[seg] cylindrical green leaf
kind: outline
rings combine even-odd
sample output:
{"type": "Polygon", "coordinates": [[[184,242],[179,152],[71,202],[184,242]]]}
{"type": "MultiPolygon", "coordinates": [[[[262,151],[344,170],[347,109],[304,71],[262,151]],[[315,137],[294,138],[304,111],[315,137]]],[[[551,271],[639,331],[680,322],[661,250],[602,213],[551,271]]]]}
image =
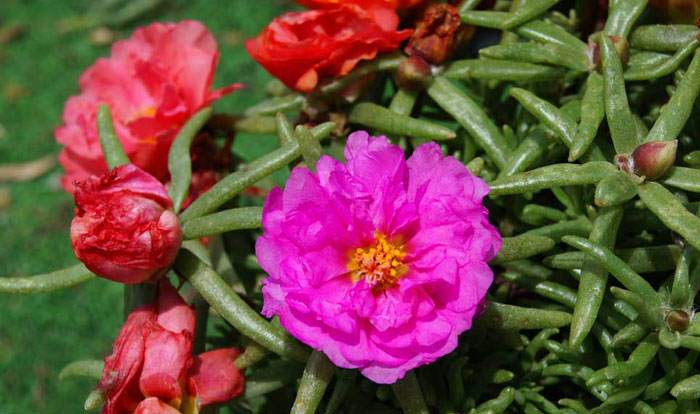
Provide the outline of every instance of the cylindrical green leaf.
{"type": "Polygon", "coordinates": [[[53,291],[58,289],[70,287],[94,278],[96,276],[91,272],[81,263],[64,269],[45,274],[27,277],[0,277],[0,293],[37,293],[53,291]]]}
{"type": "Polygon", "coordinates": [[[111,112],[109,106],[105,104],[101,104],[98,109],[97,118],[97,123],[100,143],[106,162],[110,169],[114,168],[118,166],[128,164],[130,161],[124,150],[120,141],[114,129],[111,112]]]}
{"type": "Polygon", "coordinates": [[[481,107],[450,81],[441,77],[437,77],[427,91],[430,96],[439,106],[453,117],[470,135],[474,140],[493,160],[500,169],[504,169],[508,165],[509,153],[508,145],[500,131],[481,107]]]}
{"type": "Polygon", "coordinates": [[[80,361],[75,361],[65,366],[60,372],[58,377],[60,381],[67,378],[76,376],[87,377],[95,379],[101,379],[103,372],[104,362],[100,360],[78,360],[80,361]]]}
{"type": "Polygon", "coordinates": [[[349,122],[356,123],[368,127],[373,128],[385,133],[395,136],[409,136],[429,140],[435,140],[437,141],[455,139],[456,135],[454,131],[440,125],[427,121],[400,114],[392,110],[373,103],[366,102],[355,105],[349,115],[349,122]]]}
{"type": "Polygon", "coordinates": [[[700,91],[700,50],[696,49],[694,56],[680,83],[677,86],[675,92],[667,103],[662,107],[660,116],[657,119],[646,138],[647,142],[652,141],[673,140],[678,137],[689,117],[694,106],[694,103],[700,91]]]}
{"type": "Polygon", "coordinates": [[[564,69],[541,65],[523,62],[503,60],[479,59],[466,59],[452,62],[446,69],[444,75],[446,78],[463,80],[472,79],[506,81],[517,82],[544,82],[562,78],[565,72],[564,69]]]}
{"type": "Polygon", "coordinates": [[[477,320],[476,324],[488,329],[521,330],[556,328],[568,325],[571,319],[571,315],[565,312],[522,307],[494,302],[489,302],[486,309],[477,320]]]}
{"type": "Polygon", "coordinates": [[[335,371],[335,367],[323,352],[313,351],[307,362],[299,387],[294,404],[290,412],[294,414],[314,414],[335,371]]]}
{"type": "Polygon", "coordinates": [[[670,229],[684,237],[686,241],[697,249],[700,249],[700,218],[688,211],[680,201],[669,191],[660,184],[652,182],[648,182],[638,187],[640,197],[647,207],[670,229]]]}
{"type": "MultiPolygon", "coordinates": [[[[181,215],[181,220],[184,224],[189,220],[211,212],[238,194],[242,190],[286,165],[301,155],[301,147],[297,142],[272,152],[256,160],[246,169],[232,173],[221,180],[204,194],[194,201],[181,215]]],[[[327,123],[314,127],[311,131],[314,137],[319,140],[326,137],[332,130],[334,123],[327,123]]]]}
{"type": "Polygon", "coordinates": [[[172,144],[168,156],[168,168],[171,177],[171,181],[168,187],[168,192],[173,202],[175,212],[179,212],[182,205],[188,194],[191,181],[191,164],[190,149],[192,141],[211,116],[212,112],[212,108],[206,107],[194,114],[180,130],[172,144]]]}
{"type": "Polygon", "coordinates": [[[230,209],[195,218],[182,224],[183,237],[186,239],[194,239],[223,233],[235,230],[260,228],[262,219],[262,209],[259,207],[245,207],[230,209]]]}
{"type": "Polygon", "coordinates": [[[574,164],[553,164],[526,172],[512,175],[508,177],[500,178],[490,183],[491,191],[491,196],[514,194],[518,194],[537,191],[548,188],[573,185],[593,184],[598,182],[617,171],[611,163],[594,161],[582,165],[574,164]]]}
{"type": "Polygon", "coordinates": [[[427,414],[430,412],[424,400],[420,385],[416,377],[414,372],[411,371],[406,374],[404,378],[393,384],[392,388],[402,409],[405,414],[427,414]]]}
{"type": "Polygon", "coordinates": [[[211,306],[218,313],[244,335],[278,355],[299,361],[306,361],[309,354],[308,350],[289,336],[282,330],[272,325],[246,303],[219,275],[189,252],[182,249],[175,263],[176,270],[189,281],[192,285],[211,306]]]}

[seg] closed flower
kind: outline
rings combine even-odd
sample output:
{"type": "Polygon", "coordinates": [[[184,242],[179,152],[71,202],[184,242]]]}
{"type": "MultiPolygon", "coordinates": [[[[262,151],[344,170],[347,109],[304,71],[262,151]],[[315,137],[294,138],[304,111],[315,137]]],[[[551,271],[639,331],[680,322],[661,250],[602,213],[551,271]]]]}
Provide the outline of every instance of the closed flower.
{"type": "Polygon", "coordinates": [[[344,4],[332,8],[300,12],[288,13],[273,20],[258,37],[247,41],[246,47],[251,56],[271,73],[291,88],[304,92],[311,92],[323,77],[335,78],[347,75],[361,60],[372,60],[380,53],[396,50],[404,39],[410,36],[411,30],[396,31],[400,20],[394,10],[387,8],[364,8],[352,3],[344,4]]]}
{"type": "Polygon", "coordinates": [[[350,134],[345,151],[345,164],[324,155],[317,165],[317,174],[301,167],[294,169],[284,189],[271,191],[263,210],[263,235],[257,240],[256,253],[260,263],[269,276],[263,283],[264,315],[278,315],[281,323],[290,333],[313,348],[322,351],[339,367],[358,369],[371,380],[380,383],[394,383],[409,370],[431,362],[455,349],[459,335],[471,327],[473,319],[482,307],[494,274],[487,263],[500,249],[502,239],[488,220],[488,210],[481,204],[489,189],[482,180],[474,176],[456,159],[444,156],[436,143],[422,144],[407,161],[402,149],[389,143],[385,137],[373,138],[363,131],[350,134]]]}
{"type": "Polygon", "coordinates": [[[377,7],[375,6],[387,7],[395,9],[403,9],[413,7],[425,2],[425,0],[297,0],[298,3],[309,8],[328,8],[335,7],[342,3],[352,3],[357,4],[363,7],[377,7]]]}
{"type": "Polygon", "coordinates": [[[175,258],[181,242],[182,236],[178,218],[171,209],[172,203],[164,186],[156,179],[133,164],[118,167],[101,176],[92,176],[83,181],[77,182],[75,191],[76,215],[71,224],[71,243],[76,256],[94,273],[105,278],[127,284],[139,283],[157,278],[165,271],[175,258]]]}
{"type": "Polygon", "coordinates": [[[159,284],[158,296],[155,302],[138,308],[130,314],[114,344],[112,355],[105,359],[105,367],[98,388],[107,399],[102,414],[158,414],[173,413],[196,414],[202,406],[225,402],[242,393],[245,381],[234,362],[240,351],[232,348],[218,349],[195,356],[191,356],[195,322],[195,312],[183,301],[173,287],[165,280],[159,284]]]}
{"type": "Polygon", "coordinates": [[[128,39],[114,43],[110,57],[100,59],[82,74],[80,81],[81,94],[69,98],[64,109],[63,124],[55,132],[56,140],[64,146],[60,156],[60,161],[66,173],[62,180],[63,187],[72,193],[74,181],[85,179],[88,175],[106,173],[108,169],[100,147],[96,122],[96,112],[99,104],[107,103],[112,111],[116,132],[131,162],[163,182],[168,182],[167,157],[168,151],[178,131],[194,113],[224,95],[240,87],[237,83],[218,90],[210,89],[219,56],[216,41],[204,25],[195,21],[183,21],[178,23],[155,23],[139,29],[128,39]]]}

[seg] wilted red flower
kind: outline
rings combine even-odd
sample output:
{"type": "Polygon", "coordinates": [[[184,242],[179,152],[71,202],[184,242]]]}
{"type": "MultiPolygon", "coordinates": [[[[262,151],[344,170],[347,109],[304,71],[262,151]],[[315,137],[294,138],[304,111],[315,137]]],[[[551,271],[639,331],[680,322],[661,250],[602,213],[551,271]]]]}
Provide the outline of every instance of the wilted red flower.
{"type": "Polygon", "coordinates": [[[320,77],[339,77],[347,74],[362,60],[373,60],[378,53],[392,51],[398,48],[401,42],[412,34],[410,30],[397,31],[399,20],[395,11],[388,8],[364,8],[354,4],[343,4],[333,8],[284,14],[271,22],[258,37],[247,41],[246,47],[251,56],[271,73],[291,88],[304,92],[310,92],[317,86],[320,77]]]}
{"type": "Polygon", "coordinates": [[[91,271],[102,277],[127,284],[140,283],[157,277],[172,263],[180,246],[182,236],[178,218],[171,210],[172,203],[164,186],[152,176],[131,163],[117,168],[101,176],[92,176],[85,180],[77,183],[75,191],[76,215],[71,224],[71,242],[75,254],[91,271]]]}
{"type": "Polygon", "coordinates": [[[155,23],[136,30],[131,38],[115,43],[110,57],[100,59],[83,73],[80,79],[81,93],[68,99],[63,116],[64,124],[55,130],[56,140],[64,146],[59,159],[67,174],[62,179],[63,188],[72,192],[74,181],[83,179],[92,174],[100,174],[108,171],[99,142],[96,121],[96,111],[99,104],[107,103],[112,111],[116,132],[130,160],[162,182],[168,181],[167,158],[168,150],[180,127],[198,110],[242,85],[234,84],[218,90],[211,90],[214,72],[219,56],[215,39],[203,24],[195,21],[184,21],[177,23],[155,23]]]}
{"type": "Polygon", "coordinates": [[[138,308],[130,314],[114,344],[112,355],[105,359],[105,367],[98,388],[107,398],[102,414],[124,414],[128,413],[161,414],[188,412],[190,407],[196,407],[195,413],[202,406],[224,402],[242,393],[245,380],[234,363],[239,351],[235,349],[220,349],[204,353],[195,357],[191,356],[195,322],[195,312],[186,304],[167,280],[159,283],[159,292],[155,302],[138,308]]]}
{"type": "Polygon", "coordinates": [[[444,63],[450,56],[454,48],[457,33],[461,24],[461,20],[458,11],[454,6],[443,3],[438,4],[432,4],[424,11],[423,15],[419,21],[406,49],[407,54],[421,57],[430,63],[438,65],[444,63]]]}
{"type": "Polygon", "coordinates": [[[338,6],[340,4],[346,4],[350,3],[357,4],[363,7],[381,6],[396,9],[403,9],[412,7],[422,3],[426,0],[297,0],[298,3],[309,8],[329,8],[338,6]]]}

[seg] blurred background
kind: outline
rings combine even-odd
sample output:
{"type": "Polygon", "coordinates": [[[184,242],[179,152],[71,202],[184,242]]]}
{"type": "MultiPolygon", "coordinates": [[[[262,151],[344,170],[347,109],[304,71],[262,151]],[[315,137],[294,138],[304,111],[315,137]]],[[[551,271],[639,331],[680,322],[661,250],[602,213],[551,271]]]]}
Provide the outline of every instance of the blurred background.
{"type": "MultiPolygon", "coordinates": [[[[99,57],[108,55],[111,42],[130,35],[135,27],[155,21],[201,20],[218,39],[221,56],[214,87],[237,82],[245,83],[248,87],[217,102],[215,110],[239,112],[264,96],[264,86],[271,78],[249,58],[243,46],[244,40],[255,35],[275,16],[294,7],[291,1],[275,0],[46,0],[0,0],[0,277],[33,275],[59,269],[75,263],[68,234],[73,208],[72,198],[59,187],[60,168],[55,162],[59,149],[52,132],[59,124],[66,97],[78,93],[78,76],[99,57]],[[102,18],[94,17],[105,9],[102,18]]],[[[103,280],[94,280],[70,289],[38,295],[0,295],[0,414],[81,413],[84,399],[95,384],[92,380],[76,378],[60,381],[56,377],[63,366],[77,359],[100,359],[109,354],[122,320],[122,286],[103,280]]],[[[236,137],[234,152],[244,160],[250,160],[268,151],[276,142],[242,134],[236,137]]]]}

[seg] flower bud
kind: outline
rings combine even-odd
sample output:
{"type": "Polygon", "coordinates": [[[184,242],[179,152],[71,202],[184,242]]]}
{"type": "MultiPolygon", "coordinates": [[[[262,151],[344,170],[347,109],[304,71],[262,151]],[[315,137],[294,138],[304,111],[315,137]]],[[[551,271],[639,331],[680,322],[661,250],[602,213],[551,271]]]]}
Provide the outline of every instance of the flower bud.
{"type": "Polygon", "coordinates": [[[441,3],[428,6],[417,24],[416,28],[405,50],[408,55],[416,55],[421,57],[431,64],[439,65],[448,60],[452,53],[454,48],[457,32],[461,24],[460,16],[456,8],[449,4],[441,3]]]}
{"type": "Polygon", "coordinates": [[[676,139],[672,141],[654,141],[645,143],[637,147],[633,152],[631,157],[634,173],[645,178],[652,180],[662,177],[675,162],[677,147],[678,143],[676,139]]]}
{"type": "Polygon", "coordinates": [[[677,24],[681,23],[692,24],[700,17],[700,0],[651,0],[650,3],[651,8],[656,12],[655,14],[663,21],[677,24]]]}
{"type": "Polygon", "coordinates": [[[690,320],[690,316],[684,310],[674,309],[669,312],[666,316],[666,322],[668,326],[672,331],[679,332],[683,332],[688,328],[690,320]]]}
{"type": "Polygon", "coordinates": [[[131,163],[117,168],[101,176],[92,176],[83,181],[77,182],[75,191],[76,215],[71,224],[71,243],[76,256],[93,272],[99,276],[126,284],[133,284],[155,279],[164,273],[175,258],[181,243],[182,236],[178,218],[171,209],[172,203],[163,185],[155,178],[131,163]]]}
{"type": "Polygon", "coordinates": [[[413,55],[406,59],[399,66],[396,75],[396,82],[400,87],[416,91],[422,90],[427,84],[431,75],[431,67],[424,59],[417,55],[413,55]]]}

